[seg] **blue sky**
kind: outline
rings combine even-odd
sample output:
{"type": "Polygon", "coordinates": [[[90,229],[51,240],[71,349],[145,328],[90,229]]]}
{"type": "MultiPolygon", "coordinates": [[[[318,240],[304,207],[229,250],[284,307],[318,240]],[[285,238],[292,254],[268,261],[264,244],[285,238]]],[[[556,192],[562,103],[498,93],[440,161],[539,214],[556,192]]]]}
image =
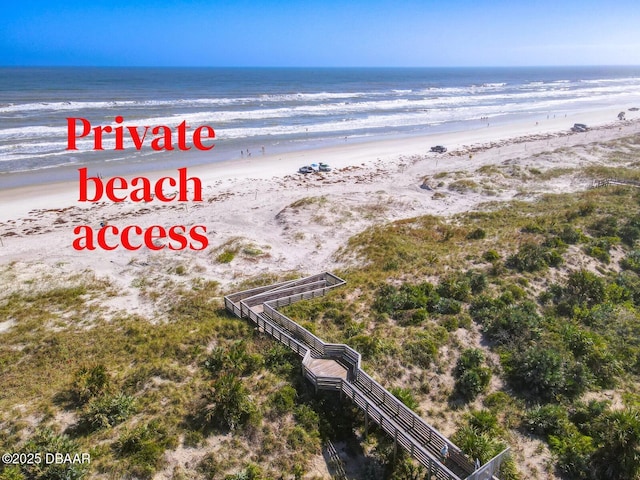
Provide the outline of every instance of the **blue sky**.
{"type": "Polygon", "coordinates": [[[4,3],[0,29],[0,65],[185,66],[476,66],[640,64],[640,0],[532,0],[526,1],[512,0],[388,1],[382,0],[356,1],[190,1],[144,0],[136,2],[118,0],[72,1],[21,1],[4,3]]]}

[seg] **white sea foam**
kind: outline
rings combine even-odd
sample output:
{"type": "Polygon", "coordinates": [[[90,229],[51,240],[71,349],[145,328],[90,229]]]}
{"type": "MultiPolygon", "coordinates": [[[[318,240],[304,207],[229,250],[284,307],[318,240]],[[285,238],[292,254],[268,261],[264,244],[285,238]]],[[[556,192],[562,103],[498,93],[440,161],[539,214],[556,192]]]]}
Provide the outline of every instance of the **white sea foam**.
{"type": "Polygon", "coordinates": [[[262,93],[256,83],[240,86],[229,83],[216,94],[215,85],[198,84],[198,91],[190,98],[188,89],[173,89],[169,83],[161,89],[168,98],[150,98],[149,92],[124,91],[120,99],[112,100],[104,94],[87,99],[60,101],[64,94],[51,99],[34,94],[0,97],[0,147],[0,162],[14,169],[23,162],[31,168],[63,162],[97,159],[116,162],[128,158],[153,158],[157,153],[148,147],[156,136],[148,131],[142,152],[136,151],[128,131],[124,131],[125,153],[114,151],[114,133],[103,133],[104,152],[95,152],[93,133],[77,141],[78,151],[67,151],[67,117],[85,117],[94,125],[136,127],[142,135],[143,126],[167,125],[173,129],[184,121],[193,129],[204,124],[214,127],[219,145],[235,149],[235,145],[246,146],[256,139],[270,138],[282,142],[305,142],[309,138],[339,138],[346,136],[415,131],[445,124],[454,125],[487,117],[491,118],[567,111],[621,101],[640,101],[640,75],[606,78],[593,76],[580,80],[568,75],[540,73],[525,79],[510,74],[493,76],[479,73],[476,78],[469,74],[462,82],[454,77],[430,76],[428,71],[423,78],[405,82],[402,77],[369,84],[366,75],[353,82],[334,81],[328,86],[319,81],[317,91],[299,85],[289,88],[277,82],[265,85],[262,93]],[[125,117],[122,125],[114,123],[117,115],[125,117]]]}

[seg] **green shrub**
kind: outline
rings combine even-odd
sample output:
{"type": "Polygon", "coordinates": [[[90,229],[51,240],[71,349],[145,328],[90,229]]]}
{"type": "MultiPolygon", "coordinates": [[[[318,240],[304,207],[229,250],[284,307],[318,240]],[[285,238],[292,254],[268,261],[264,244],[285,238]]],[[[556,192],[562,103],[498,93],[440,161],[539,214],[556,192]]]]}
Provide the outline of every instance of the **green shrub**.
{"type": "Polygon", "coordinates": [[[620,261],[620,265],[623,269],[632,271],[636,273],[640,274],[640,250],[633,250],[628,252],[626,256],[620,261]]]}
{"type": "Polygon", "coordinates": [[[236,252],[237,251],[229,250],[225,250],[216,257],[217,262],[222,263],[229,263],[235,258],[236,252]]]}
{"type": "Polygon", "coordinates": [[[617,236],[618,232],[618,221],[616,217],[612,216],[607,216],[600,218],[588,226],[588,230],[593,236],[598,237],[612,237],[617,236]]]}
{"type": "Polygon", "coordinates": [[[289,433],[287,437],[287,445],[295,450],[303,448],[307,443],[307,436],[306,431],[298,426],[295,426],[289,433]]]}
{"type": "Polygon", "coordinates": [[[604,337],[594,332],[587,331],[582,327],[572,324],[566,324],[562,331],[565,343],[577,359],[585,364],[589,371],[593,376],[596,383],[603,388],[611,388],[615,385],[617,377],[622,373],[622,368],[609,348],[607,343],[604,337]]]}
{"type": "Polygon", "coordinates": [[[209,452],[201,459],[197,466],[197,471],[203,474],[207,478],[218,478],[217,476],[224,468],[220,465],[221,461],[216,453],[212,452],[209,452]]]}
{"type": "Polygon", "coordinates": [[[456,330],[459,328],[459,324],[457,316],[449,315],[447,315],[442,318],[440,322],[440,325],[445,328],[448,332],[451,332],[456,330]]]}
{"type": "Polygon", "coordinates": [[[364,334],[352,337],[347,340],[347,344],[356,350],[364,357],[368,359],[374,358],[388,350],[388,344],[376,334],[364,334]]]}
{"type": "Polygon", "coordinates": [[[499,254],[494,250],[489,250],[485,252],[484,253],[482,257],[485,261],[490,262],[492,262],[491,263],[500,259],[501,258],[499,254]]]}
{"type": "Polygon", "coordinates": [[[415,397],[410,389],[399,387],[393,387],[388,391],[398,399],[406,406],[414,412],[418,412],[419,404],[415,397]]]}
{"type": "Polygon", "coordinates": [[[522,423],[524,428],[528,431],[537,435],[546,437],[550,435],[562,436],[565,435],[569,427],[569,421],[567,409],[561,405],[553,404],[538,406],[533,408],[526,413],[522,423]]]}
{"type": "Polygon", "coordinates": [[[469,280],[469,284],[471,291],[472,295],[477,295],[483,292],[487,285],[487,277],[485,273],[474,270],[470,270],[465,273],[469,280]]]}
{"type": "Polygon", "coordinates": [[[585,247],[585,253],[590,256],[606,264],[610,264],[610,256],[609,252],[610,248],[610,243],[601,239],[591,243],[591,244],[585,247]]]}
{"type": "Polygon", "coordinates": [[[467,234],[466,238],[470,240],[477,240],[486,238],[486,232],[484,229],[480,228],[476,228],[467,234]]]}
{"type": "Polygon", "coordinates": [[[291,374],[299,365],[299,361],[296,354],[282,344],[278,343],[273,343],[265,353],[264,356],[264,364],[267,369],[274,373],[287,376],[291,374]]]}
{"type": "Polygon", "coordinates": [[[507,299],[504,295],[499,298],[493,300],[486,297],[479,297],[471,304],[470,311],[473,318],[481,324],[486,335],[495,342],[501,345],[512,345],[525,343],[540,336],[542,319],[537,313],[535,304],[529,301],[525,301],[519,304],[509,304],[513,295],[509,294],[507,299]]]}
{"type": "Polygon", "coordinates": [[[525,233],[540,234],[545,233],[546,229],[543,226],[536,222],[532,222],[527,224],[521,228],[521,232],[525,233]]]}
{"type": "Polygon", "coordinates": [[[428,368],[436,357],[438,352],[439,347],[443,345],[448,339],[448,333],[444,328],[440,327],[436,330],[431,332],[420,332],[414,335],[412,339],[406,342],[403,346],[403,357],[406,362],[424,368],[428,368]]]}
{"type": "Polygon", "coordinates": [[[583,235],[580,230],[575,228],[571,225],[568,224],[563,226],[562,230],[558,233],[558,237],[565,243],[570,245],[575,244],[581,241],[583,235]]]}
{"type": "Polygon", "coordinates": [[[344,326],[343,331],[345,338],[348,338],[362,334],[365,330],[365,326],[364,322],[350,322],[344,326]]]}
{"type": "Polygon", "coordinates": [[[491,379],[491,372],[489,368],[483,365],[484,361],[484,355],[482,351],[478,349],[472,348],[463,351],[460,356],[456,364],[453,374],[456,379],[455,390],[461,397],[468,401],[475,399],[478,395],[486,389],[491,379]]]}
{"type": "Polygon", "coordinates": [[[616,284],[625,290],[627,295],[633,302],[636,306],[640,306],[640,276],[638,273],[628,270],[620,272],[620,273],[616,279],[616,284]]]}
{"type": "Polygon", "coordinates": [[[459,314],[462,310],[462,304],[458,301],[454,299],[448,298],[440,298],[434,309],[435,313],[446,315],[455,315],[459,314]]]}
{"type": "Polygon", "coordinates": [[[454,376],[459,376],[465,371],[470,369],[474,369],[481,366],[484,361],[484,353],[480,349],[474,348],[470,348],[463,351],[457,361],[456,366],[454,370],[454,376]]]}
{"type": "Polygon", "coordinates": [[[551,435],[548,440],[550,448],[557,458],[558,470],[573,479],[587,480],[589,477],[589,471],[592,471],[591,464],[592,455],[595,449],[592,438],[581,434],[575,431],[571,431],[568,435],[560,436],[551,435]]]}
{"type": "Polygon", "coordinates": [[[112,427],[124,421],[136,411],[136,402],[134,397],[121,393],[113,395],[104,395],[89,402],[83,414],[83,422],[88,425],[90,429],[94,430],[112,427]]]}
{"type": "Polygon", "coordinates": [[[548,266],[556,267],[562,263],[562,256],[555,250],[551,250],[545,246],[532,243],[525,243],[519,248],[518,252],[508,257],[506,263],[507,267],[523,272],[535,272],[543,270],[548,266]]]}
{"type": "Polygon", "coordinates": [[[205,397],[207,402],[204,415],[205,421],[211,425],[231,430],[257,424],[259,419],[257,409],[249,397],[248,391],[239,378],[229,372],[221,376],[215,381],[211,390],[205,397]]]}
{"type": "MultiPolygon", "coordinates": [[[[0,470],[0,480],[26,480],[26,477],[21,472],[21,468],[18,466],[8,465],[10,466],[4,466],[4,468],[0,470]]],[[[77,478],[82,478],[81,476],[77,478]]]]}
{"type": "Polygon", "coordinates": [[[502,299],[506,301],[504,303],[512,303],[516,300],[523,300],[526,296],[526,291],[521,287],[512,283],[508,283],[508,284],[504,286],[504,290],[503,295],[506,294],[510,296],[507,301],[506,297],[502,299]]]}
{"type": "Polygon", "coordinates": [[[583,392],[589,384],[589,373],[580,363],[576,363],[568,352],[562,352],[552,347],[534,346],[524,351],[515,352],[508,366],[510,381],[522,391],[526,391],[537,399],[544,401],[550,401],[562,396],[573,398],[583,392]]]}
{"type": "Polygon", "coordinates": [[[452,299],[460,301],[467,301],[471,292],[471,285],[469,277],[465,275],[458,274],[456,275],[450,275],[442,279],[438,285],[437,292],[440,296],[448,299],[452,299]]]}
{"type": "Polygon", "coordinates": [[[480,433],[485,433],[492,434],[497,431],[498,427],[498,419],[496,415],[492,412],[488,410],[475,410],[470,412],[469,421],[469,425],[473,428],[480,433]]]}
{"type": "Polygon", "coordinates": [[[564,260],[562,256],[558,251],[554,249],[548,252],[546,257],[545,260],[550,267],[556,268],[563,264],[564,260]]]}
{"type": "Polygon", "coordinates": [[[602,330],[607,328],[608,325],[615,321],[617,314],[617,310],[613,304],[609,302],[602,302],[604,303],[597,304],[590,308],[585,306],[581,306],[573,308],[573,319],[587,326],[602,330]]]}
{"type": "Polygon", "coordinates": [[[567,245],[560,237],[556,236],[550,236],[546,237],[542,245],[543,246],[547,248],[554,249],[558,249],[565,250],[567,246],[567,245]]]}
{"type": "Polygon", "coordinates": [[[264,477],[261,469],[258,465],[250,464],[245,469],[238,473],[226,475],[223,480],[262,480],[264,477]]]}
{"type": "Polygon", "coordinates": [[[475,369],[466,371],[456,379],[455,390],[461,397],[468,401],[474,400],[477,396],[485,390],[490,380],[491,376],[490,370],[487,367],[482,369],[475,369]]]}
{"type": "Polygon", "coordinates": [[[108,392],[110,388],[110,377],[103,363],[89,367],[81,367],[75,374],[72,389],[72,393],[79,404],[84,404],[94,398],[102,395],[108,392]]]}
{"type": "Polygon", "coordinates": [[[604,301],[605,297],[605,284],[603,279],[593,273],[586,270],[580,270],[570,273],[566,283],[563,287],[555,288],[552,292],[554,297],[554,301],[558,306],[558,313],[565,315],[572,314],[574,306],[582,306],[591,307],[604,301]]]}
{"type": "Polygon", "coordinates": [[[261,355],[247,352],[246,347],[246,342],[244,340],[233,343],[229,348],[215,347],[203,363],[204,368],[210,373],[215,376],[222,372],[233,373],[236,375],[248,375],[258,370],[263,365],[263,359],[261,355]]]}
{"type": "Polygon", "coordinates": [[[411,310],[405,310],[397,313],[396,318],[399,324],[403,326],[418,325],[422,324],[428,317],[428,313],[426,309],[422,308],[411,310]]]}
{"type": "Polygon", "coordinates": [[[295,401],[297,397],[297,393],[295,389],[289,385],[285,385],[269,397],[269,403],[271,407],[276,414],[281,415],[293,411],[295,405],[295,401]]]}
{"type": "Polygon", "coordinates": [[[598,422],[602,415],[607,412],[611,402],[604,400],[600,401],[596,400],[592,400],[588,403],[580,402],[575,402],[569,413],[570,419],[583,434],[593,435],[593,428],[598,422]]]}
{"type": "Polygon", "coordinates": [[[346,324],[352,321],[352,318],[350,314],[342,309],[338,308],[327,308],[324,313],[324,318],[332,320],[336,324],[341,326],[346,324]]]}
{"type": "Polygon", "coordinates": [[[512,403],[512,398],[506,393],[502,391],[498,391],[487,395],[485,399],[484,397],[483,403],[487,408],[498,411],[504,410],[504,408],[512,403]]]}
{"type": "Polygon", "coordinates": [[[175,438],[169,434],[165,427],[161,425],[158,420],[154,420],[149,423],[144,425],[140,425],[131,430],[125,430],[120,437],[114,444],[114,449],[119,456],[126,459],[128,463],[128,472],[134,476],[140,478],[151,478],[156,471],[164,464],[164,453],[167,448],[172,448],[176,446],[177,442],[175,438]]]}
{"type": "Polygon", "coordinates": [[[609,412],[601,416],[595,428],[594,434],[598,447],[591,457],[591,465],[596,478],[605,480],[637,478],[640,472],[639,450],[640,452],[640,412],[636,409],[626,409],[609,412]]]}
{"type": "Polygon", "coordinates": [[[294,416],[297,423],[307,431],[314,431],[318,429],[320,421],[320,418],[317,412],[315,411],[309,406],[305,404],[301,404],[296,407],[294,412],[294,416]]]}
{"type": "Polygon", "coordinates": [[[622,227],[619,232],[619,236],[622,241],[623,242],[630,247],[633,247],[640,237],[640,224],[629,224],[622,227]]]}
{"type": "Polygon", "coordinates": [[[531,243],[527,243],[520,247],[518,252],[508,257],[506,262],[506,266],[522,272],[535,272],[548,267],[545,258],[547,249],[540,245],[531,243]]]}
{"type": "MultiPolygon", "coordinates": [[[[79,480],[85,477],[88,472],[88,465],[79,463],[49,463],[45,461],[44,453],[53,453],[70,454],[72,458],[77,454],[82,453],[78,444],[67,436],[54,433],[50,428],[44,428],[38,428],[35,432],[20,449],[15,449],[16,453],[21,453],[32,454],[39,453],[42,457],[42,462],[31,465],[24,463],[19,468],[20,474],[18,474],[14,468],[12,475],[21,475],[13,477],[18,479],[53,480],[61,479],[68,480],[79,480]]],[[[12,477],[7,475],[8,479],[12,477]]]]}
{"type": "Polygon", "coordinates": [[[423,308],[430,312],[439,299],[432,284],[425,282],[417,285],[403,284],[400,288],[390,285],[384,285],[378,289],[373,305],[374,309],[381,313],[393,314],[399,311],[413,310],[423,308]]]}
{"type": "Polygon", "coordinates": [[[452,191],[462,194],[468,191],[474,191],[478,188],[478,184],[475,181],[467,179],[460,179],[450,183],[447,188],[452,191]]]}
{"type": "Polygon", "coordinates": [[[596,208],[596,204],[591,201],[585,203],[583,203],[579,206],[577,214],[582,217],[586,217],[590,215],[595,212],[596,208]]]}
{"type": "Polygon", "coordinates": [[[475,429],[469,426],[464,426],[455,432],[451,439],[469,458],[478,459],[482,465],[504,450],[505,445],[490,434],[482,433],[475,429]]]}

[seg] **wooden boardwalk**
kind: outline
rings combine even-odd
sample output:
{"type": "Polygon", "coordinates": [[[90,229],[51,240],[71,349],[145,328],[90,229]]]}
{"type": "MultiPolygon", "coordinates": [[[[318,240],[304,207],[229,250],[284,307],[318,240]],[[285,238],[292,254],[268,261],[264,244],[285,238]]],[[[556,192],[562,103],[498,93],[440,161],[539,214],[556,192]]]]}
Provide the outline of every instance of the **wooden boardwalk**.
{"type": "Polygon", "coordinates": [[[327,272],[300,279],[252,289],[225,296],[225,307],[236,316],[249,319],[259,330],[273,337],[298,354],[302,360],[303,375],[318,389],[338,391],[365,412],[365,430],[370,421],[374,421],[393,438],[396,446],[400,446],[428,470],[430,478],[442,480],[484,480],[495,479],[501,463],[508,451],[507,449],[476,470],[473,461],[465,456],[463,452],[443,435],[417,415],[360,368],[361,358],[359,353],[347,345],[326,343],[298,324],[281,313],[276,309],[301,300],[315,298],[345,283],[342,279],[327,272]],[[440,453],[445,445],[449,456],[443,460],[440,453]]]}
{"type": "Polygon", "coordinates": [[[599,181],[595,181],[591,187],[592,189],[605,187],[615,185],[626,186],[630,186],[640,188],[640,182],[638,181],[629,180],[612,178],[607,178],[599,181]]]}
{"type": "Polygon", "coordinates": [[[339,378],[346,381],[348,372],[347,368],[342,365],[335,360],[312,358],[311,359],[306,366],[312,374],[318,377],[326,377],[339,378]]]}

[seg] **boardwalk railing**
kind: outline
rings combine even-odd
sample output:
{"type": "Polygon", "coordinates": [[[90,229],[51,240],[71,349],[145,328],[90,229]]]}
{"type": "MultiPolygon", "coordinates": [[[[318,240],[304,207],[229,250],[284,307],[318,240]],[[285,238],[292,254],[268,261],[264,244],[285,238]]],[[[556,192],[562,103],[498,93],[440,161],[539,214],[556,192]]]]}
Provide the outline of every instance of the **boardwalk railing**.
{"type": "Polygon", "coordinates": [[[640,188],[640,181],[629,180],[625,179],[609,178],[595,181],[594,182],[591,187],[592,189],[605,187],[612,185],[624,185],[636,187],[640,188]]]}
{"type": "Polygon", "coordinates": [[[225,296],[225,307],[239,318],[247,318],[255,324],[260,331],[268,334],[288,347],[302,358],[303,375],[318,389],[339,391],[365,412],[365,431],[371,419],[394,439],[394,445],[399,445],[428,470],[431,476],[440,480],[481,480],[494,478],[504,457],[508,454],[508,449],[478,469],[451,441],[407,407],[393,395],[361,369],[361,355],[348,345],[326,343],[305,328],[281,313],[277,309],[295,302],[324,295],[330,290],[346,283],[331,273],[326,272],[318,275],[255,288],[225,296]],[[313,364],[316,359],[328,360],[345,374],[340,376],[327,376],[325,372],[314,369],[313,364]],[[446,445],[447,454],[446,459],[440,455],[446,445]]]}

